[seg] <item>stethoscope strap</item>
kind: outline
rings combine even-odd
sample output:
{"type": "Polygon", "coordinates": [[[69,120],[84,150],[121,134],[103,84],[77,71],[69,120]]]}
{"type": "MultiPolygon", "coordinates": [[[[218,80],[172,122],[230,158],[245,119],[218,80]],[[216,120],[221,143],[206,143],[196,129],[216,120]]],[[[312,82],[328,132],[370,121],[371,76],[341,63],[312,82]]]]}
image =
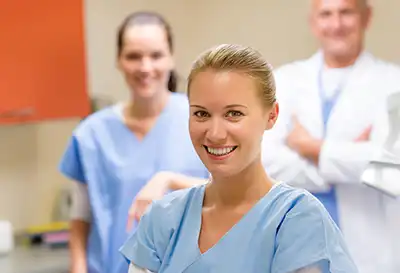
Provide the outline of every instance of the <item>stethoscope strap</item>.
{"type": "Polygon", "coordinates": [[[338,98],[347,82],[348,77],[345,77],[338,85],[335,89],[333,96],[329,98],[327,98],[326,93],[323,82],[322,81],[322,76],[324,64],[323,61],[319,68],[318,75],[318,89],[321,105],[321,110],[323,119],[324,131],[326,130],[326,127],[331,113],[337,102],[338,98]]]}

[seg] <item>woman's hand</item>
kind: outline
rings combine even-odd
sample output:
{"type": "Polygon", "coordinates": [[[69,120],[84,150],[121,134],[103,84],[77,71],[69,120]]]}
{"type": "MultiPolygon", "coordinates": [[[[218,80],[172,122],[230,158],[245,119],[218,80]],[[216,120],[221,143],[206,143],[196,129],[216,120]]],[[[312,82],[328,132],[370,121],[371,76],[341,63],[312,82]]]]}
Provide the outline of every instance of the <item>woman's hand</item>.
{"type": "Polygon", "coordinates": [[[129,211],[127,227],[128,233],[132,228],[134,220],[139,221],[142,216],[145,212],[147,208],[152,202],[153,200],[157,200],[162,198],[166,194],[170,187],[170,183],[173,178],[174,173],[168,172],[160,172],[155,174],[136,196],[129,211]]]}

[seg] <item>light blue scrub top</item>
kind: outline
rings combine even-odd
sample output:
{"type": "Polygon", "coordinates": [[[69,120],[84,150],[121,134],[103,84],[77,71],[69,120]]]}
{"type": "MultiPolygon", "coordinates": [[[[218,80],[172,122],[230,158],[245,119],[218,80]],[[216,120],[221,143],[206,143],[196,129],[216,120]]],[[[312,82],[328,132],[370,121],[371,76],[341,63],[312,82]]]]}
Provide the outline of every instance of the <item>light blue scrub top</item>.
{"type": "Polygon", "coordinates": [[[310,272],[335,273],[354,273],[358,272],[355,265],[350,256],[339,230],[321,203],[309,193],[300,189],[296,189],[284,184],[278,184],[266,195],[215,245],[203,254],[199,253],[198,238],[201,225],[202,204],[205,190],[205,185],[185,190],[181,190],[167,195],[164,199],[154,202],[146,214],[142,217],[138,229],[127,241],[121,249],[122,254],[130,261],[140,267],[159,273],[293,273],[300,269],[308,269],[314,266],[321,270],[310,272]]]}
{"type": "Polygon", "coordinates": [[[100,111],[90,116],[80,124],[74,132],[60,165],[61,172],[68,177],[81,183],[87,184],[92,212],[92,222],[87,249],[89,273],[125,273],[129,270],[126,261],[119,253],[119,249],[128,237],[126,230],[128,211],[136,195],[150,178],[159,171],[168,170],[196,177],[207,178],[208,172],[194,150],[188,131],[189,105],[185,94],[172,93],[168,103],[153,127],[143,140],[139,140],[125,125],[120,114],[112,107],[100,111]]]}

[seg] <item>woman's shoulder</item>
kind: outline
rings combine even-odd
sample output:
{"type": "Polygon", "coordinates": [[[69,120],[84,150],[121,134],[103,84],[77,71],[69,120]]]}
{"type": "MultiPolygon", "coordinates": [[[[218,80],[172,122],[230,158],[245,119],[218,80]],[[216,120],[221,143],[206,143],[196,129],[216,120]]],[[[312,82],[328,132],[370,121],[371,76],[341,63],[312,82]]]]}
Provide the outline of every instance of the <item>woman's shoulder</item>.
{"type": "Polygon", "coordinates": [[[172,92],[171,95],[171,97],[175,100],[182,102],[188,102],[188,98],[186,93],[182,92],[172,92]]]}
{"type": "Polygon", "coordinates": [[[122,123],[122,116],[119,114],[120,104],[116,104],[102,109],[95,112],[89,115],[82,120],[80,122],[74,131],[74,135],[79,138],[80,137],[85,136],[94,132],[98,132],[102,130],[106,127],[116,123],[122,123]]]}
{"type": "Polygon", "coordinates": [[[288,212],[294,209],[299,209],[314,210],[321,211],[321,213],[324,213],[324,207],[319,201],[316,197],[306,190],[299,188],[294,187],[282,182],[278,182],[274,187],[273,193],[273,197],[276,203],[286,205],[288,208],[288,212]]]}
{"type": "Polygon", "coordinates": [[[275,201],[273,212],[278,215],[274,231],[276,251],[272,266],[273,272],[293,272],[297,270],[314,267],[323,268],[327,266],[331,269],[336,268],[338,272],[358,272],[352,260],[340,231],[321,202],[308,191],[290,186],[282,183],[275,190],[275,201]]]}
{"type": "Polygon", "coordinates": [[[171,101],[174,109],[178,111],[187,111],[187,110],[189,107],[189,103],[188,98],[186,93],[176,92],[172,93],[171,94],[171,101]]]}
{"type": "Polygon", "coordinates": [[[154,201],[151,207],[148,212],[150,217],[160,219],[159,217],[165,218],[173,225],[174,222],[179,221],[187,207],[194,201],[197,200],[198,194],[204,190],[204,185],[200,185],[189,188],[178,190],[169,193],[165,195],[162,199],[154,201]]]}
{"type": "Polygon", "coordinates": [[[140,222],[138,229],[145,228],[151,226],[157,241],[162,241],[166,238],[170,238],[179,227],[185,215],[193,205],[200,201],[205,185],[195,186],[190,188],[174,191],[165,195],[162,199],[154,201],[149,207],[147,211],[143,216],[140,222]]]}
{"type": "Polygon", "coordinates": [[[142,268],[146,268],[154,272],[158,271],[162,262],[162,258],[166,253],[170,240],[178,229],[183,216],[189,205],[198,198],[203,186],[197,186],[192,188],[174,191],[168,194],[160,200],[154,201],[142,217],[136,230],[132,235],[125,243],[120,250],[127,260],[142,268]]]}
{"type": "Polygon", "coordinates": [[[282,225],[291,224],[295,222],[307,224],[313,222],[324,223],[331,225],[333,222],[327,211],[321,202],[309,192],[303,189],[290,186],[284,183],[278,183],[271,191],[267,206],[266,207],[267,212],[273,214],[277,223],[282,227],[282,225]]]}
{"type": "Polygon", "coordinates": [[[276,211],[281,211],[278,225],[276,229],[275,242],[277,249],[275,256],[273,267],[275,272],[291,272],[295,269],[298,269],[314,265],[319,262],[326,261],[329,263],[331,268],[337,268],[341,272],[357,272],[341,233],[325,208],[319,200],[306,190],[295,188],[285,184],[281,184],[276,195],[276,211]],[[294,261],[290,257],[297,257],[294,261]]]}

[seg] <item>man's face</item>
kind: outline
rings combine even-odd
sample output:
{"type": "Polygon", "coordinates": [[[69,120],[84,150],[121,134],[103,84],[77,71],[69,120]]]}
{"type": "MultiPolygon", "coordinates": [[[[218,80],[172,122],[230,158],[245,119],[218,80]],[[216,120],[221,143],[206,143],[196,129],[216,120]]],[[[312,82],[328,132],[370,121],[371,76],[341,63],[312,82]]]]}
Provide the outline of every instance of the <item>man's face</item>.
{"type": "Polygon", "coordinates": [[[365,0],[313,0],[310,21],[313,33],[319,41],[325,54],[338,57],[344,57],[348,55],[354,55],[355,51],[359,50],[362,46],[364,35],[369,23],[371,16],[371,9],[365,2],[365,0]]]}

